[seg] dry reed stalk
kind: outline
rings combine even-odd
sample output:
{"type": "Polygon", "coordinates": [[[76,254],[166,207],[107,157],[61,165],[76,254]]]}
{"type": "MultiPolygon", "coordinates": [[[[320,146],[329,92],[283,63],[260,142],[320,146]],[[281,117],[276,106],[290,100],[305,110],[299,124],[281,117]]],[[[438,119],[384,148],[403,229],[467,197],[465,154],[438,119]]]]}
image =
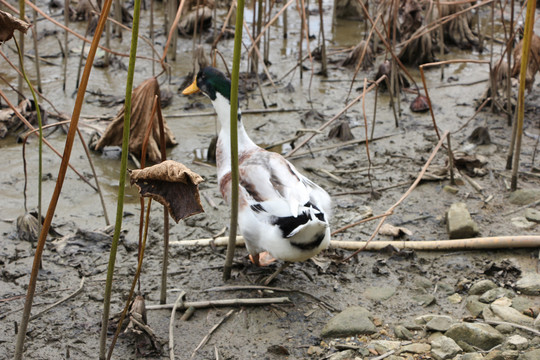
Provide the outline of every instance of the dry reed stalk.
{"type": "MultiPolygon", "coordinates": [[[[388,216],[392,215],[394,211],[410,194],[414,190],[421,180],[428,167],[442,145],[444,140],[450,132],[446,131],[435,147],[430,156],[421,170],[414,183],[410,187],[395,204],[390,207],[382,217],[379,223],[369,239],[366,243],[366,247],[377,235],[381,227],[388,216]]],[[[360,248],[350,255],[344,261],[348,260],[364,249],[360,248]]]]}
{"type": "Polygon", "coordinates": [[[63,155],[55,187],[43,225],[40,234],[35,252],[33,264],[27,291],[26,299],[16,343],[14,359],[18,360],[22,359],[24,344],[37,281],[37,277],[42,254],[45,244],[47,235],[53,218],[65,177],[77,128],[85,92],[99,40],[101,36],[111,4],[111,0],[106,0],[103,13],[98,22],[96,30],[88,56],[82,81],[76,99],[70,127],[67,136],[63,155]]]}
{"type": "MultiPolygon", "coordinates": [[[[536,0],[528,0],[527,5],[523,42],[520,69],[517,113],[515,138],[515,153],[513,161],[511,183],[511,191],[515,191],[517,188],[517,177],[519,166],[519,161],[521,149],[521,142],[523,130],[524,114],[524,105],[525,89],[527,81],[527,73],[529,69],[529,58],[531,47],[531,40],[535,35],[533,31],[536,5],[536,0]]],[[[538,55],[534,53],[532,55],[534,59],[538,55]]],[[[540,67],[539,63],[534,65],[540,67]]],[[[540,43],[540,38],[537,37],[540,43]]]]}
{"type": "MultiPolygon", "coordinates": [[[[46,19],[51,22],[55,25],[66,31],[89,44],[91,44],[93,40],[88,39],[57,21],[53,18],[48,15],[43,11],[36,6],[29,0],[25,0],[26,4],[28,5],[46,19]]],[[[129,54],[122,53],[114,51],[104,46],[98,45],[98,47],[103,50],[112,54],[122,57],[129,57],[129,54]]],[[[143,56],[137,56],[137,59],[141,59],[153,61],[153,59],[149,57],[143,56]]],[[[0,3],[7,4],[6,0],[0,0],[0,3]]]]}
{"type": "MultiPolygon", "coordinates": [[[[216,300],[190,301],[184,301],[181,307],[179,305],[177,309],[183,310],[192,307],[196,309],[219,307],[229,307],[233,306],[237,307],[248,306],[261,306],[275,304],[287,304],[292,302],[288,297],[278,297],[276,298],[254,298],[242,299],[240,298],[216,300]]],[[[145,308],[148,310],[158,310],[171,309],[175,304],[164,304],[162,305],[149,305],[145,308]]]]}
{"type": "MultiPolygon", "coordinates": [[[[409,241],[373,241],[369,242],[361,241],[347,241],[331,240],[330,244],[330,248],[353,250],[363,249],[367,251],[375,251],[383,249],[390,246],[400,249],[406,249],[432,251],[445,250],[462,250],[493,249],[516,248],[531,248],[540,247],[540,236],[530,235],[519,235],[515,236],[503,236],[445,240],[409,241]]],[[[206,239],[172,241],[170,245],[187,247],[196,246],[227,246],[228,237],[219,237],[215,239],[210,238],[206,239]]],[[[239,236],[236,238],[237,246],[244,246],[245,244],[243,237],[239,236]]],[[[388,215],[382,213],[381,215],[367,219],[364,222],[373,220],[388,215]]],[[[186,303],[186,307],[190,306],[186,303]]]]}

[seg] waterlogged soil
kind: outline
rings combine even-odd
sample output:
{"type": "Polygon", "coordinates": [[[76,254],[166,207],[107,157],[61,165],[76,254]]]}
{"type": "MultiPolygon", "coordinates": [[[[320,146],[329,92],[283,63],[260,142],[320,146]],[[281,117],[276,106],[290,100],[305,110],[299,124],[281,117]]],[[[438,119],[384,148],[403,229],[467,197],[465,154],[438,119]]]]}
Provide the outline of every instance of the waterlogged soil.
{"type": "MultiPolygon", "coordinates": [[[[188,322],[179,320],[183,310],[177,313],[172,326],[176,358],[184,359],[325,358],[337,350],[320,337],[322,328],[339,311],[356,304],[371,311],[378,329],[373,338],[394,339],[392,328],[426,314],[450,314],[455,320],[470,316],[463,302],[455,304],[448,300],[449,293],[465,294],[469,285],[480,279],[491,279],[501,286],[512,287],[521,272],[537,272],[538,249],[435,252],[399,251],[390,248],[375,252],[364,251],[344,262],[352,251],[329,249],[315,259],[289,266],[270,285],[287,291],[253,289],[210,291],[216,287],[257,285],[281,264],[258,269],[248,261],[245,248],[237,248],[231,280],[221,279],[226,248],[213,246],[183,247],[173,242],[228,234],[229,210],[218,192],[215,169],[199,161],[217,130],[215,117],[199,114],[212,111],[209,101],[202,97],[183,97],[178,91],[191,67],[191,58],[181,56],[191,48],[191,40],[182,39],[170,80],[161,79],[161,88],[173,91],[172,104],[163,111],[179,144],[168,151],[167,158],[182,162],[206,179],[199,187],[205,212],[175,224],[171,220],[167,303],[174,303],[180,291],[186,291],[185,301],[287,297],[288,303],[259,306],[210,307],[196,310],[188,322]],[[417,294],[432,294],[436,300],[427,306],[418,300],[417,294]],[[223,318],[227,318],[197,351],[198,345],[223,318]],[[324,349],[320,355],[309,355],[314,345],[324,349]]],[[[510,172],[505,167],[511,132],[506,117],[484,110],[474,117],[477,101],[487,87],[488,66],[479,64],[455,64],[445,67],[443,80],[439,68],[427,71],[427,82],[439,130],[452,132],[452,149],[485,156],[484,175],[473,177],[480,190],[466,181],[458,182],[456,193],[443,190],[450,180],[423,181],[385,222],[411,230],[399,239],[420,241],[448,239],[444,215],[452,203],[465,202],[483,237],[538,234],[538,225],[524,230],[515,226],[511,219],[524,213],[507,214],[520,206],[508,203],[510,172]],[[488,127],[492,144],[475,146],[466,140],[477,126],[488,127]]],[[[32,320],[28,328],[24,357],[29,359],[96,358],[98,353],[106,273],[109,259],[110,237],[87,233],[106,230],[106,222],[98,195],[72,171],[68,172],[52,225],[61,236],[47,239],[32,312],[33,316],[83,286],[74,296],[32,320]]],[[[348,122],[355,139],[365,139],[364,119],[370,136],[374,122],[374,141],[369,143],[370,171],[367,148],[362,144],[317,151],[319,147],[339,144],[341,140],[328,138],[328,128],[314,138],[301,152],[312,151],[291,160],[298,169],[327,190],[333,196],[333,231],[363,218],[366,213],[382,214],[400,199],[425,163],[438,140],[429,113],[413,113],[408,107],[416,95],[403,91],[397,127],[387,93],[380,92],[376,100],[372,92],[339,119],[348,122]]],[[[361,94],[363,81],[356,82],[349,95],[352,70],[330,64],[328,79],[304,70],[302,80],[297,69],[274,86],[263,87],[265,102],[276,112],[245,114],[243,118],[248,132],[257,143],[269,145],[293,137],[299,129],[316,129],[339,112],[348,102],[361,94]]],[[[21,146],[12,135],[0,141],[2,153],[0,227],[2,238],[0,249],[0,358],[10,358],[33,263],[34,245],[16,235],[16,217],[25,213],[23,192],[25,181],[21,146]]],[[[117,254],[110,314],[122,311],[136,270],[140,207],[137,192],[128,185],[123,215],[123,234],[117,254]]],[[[136,288],[148,305],[159,304],[163,247],[163,209],[155,202],[151,211],[147,245],[140,281],[136,288]]],[[[170,310],[147,310],[147,322],[164,350],[162,355],[153,354],[151,345],[129,332],[119,337],[112,358],[130,359],[145,355],[151,358],[168,357],[170,310]]],[[[537,163],[533,163],[537,142],[539,86],[535,85],[526,97],[525,129],[530,136],[523,136],[520,169],[519,188],[540,188],[540,179],[532,173],[537,163]]],[[[62,92],[61,58],[55,58],[56,65],[43,66],[43,91],[61,112],[71,113],[76,72],[69,71],[66,93],[62,92]]],[[[103,192],[109,219],[114,222],[117,204],[119,160],[111,155],[91,154],[103,192]]],[[[272,51],[270,73],[278,80],[296,65],[298,30],[292,27],[288,41],[279,42],[279,51],[272,51]]],[[[122,96],[126,71],[95,69],[88,89],[108,95],[122,96]]],[[[100,107],[87,101],[83,108],[82,131],[87,141],[95,128],[103,129],[107,123],[90,116],[113,117],[119,106],[100,107]]],[[[32,138],[26,148],[28,183],[26,191],[28,210],[37,206],[37,141],[32,138]]],[[[59,158],[48,149],[44,150],[43,201],[46,210],[58,175],[59,158]]],[[[331,48],[336,49],[355,45],[356,22],[328,26],[331,48]]],[[[335,234],[333,241],[366,241],[372,234],[378,222],[372,221],[335,234]]],[[[93,180],[82,146],[77,142],[70,160],[74,167],[93,180]]],[[[259,90],[241,96],[242,109],[263,109],[259,90]]],[[[135,85],[152,75],[152,62],[140,58],[135,85]]],[[[489,55],[451,49],[448,58],[489,59],[489,55]]],[[[58,130],[47,138],[58,150],[63,148],[65,134],[58,130]]],[[[447,161],[446,150],[441,149],[432,164],[443,167],[447,161]]],[[[128,34],[124,32],[124,40],[112,39],[118,48],[127,53],[128,34]]],[[[220,47],[229,60],[233,40],[224,40],[220,47]]],[[[48,37],[43,51],[55,52],[56,39],[48,37]]],[[[376,67],[360,74],[359,79],[374,79],[376,67]]],[[[281,38],[281,24],[272,29],[274,38],[281,38]]],[[[331,3],[325,3],[327,21],[331,16],[331,3]]],[[[76,68],[78,57],[72,54],[68,62],[76,68]]],[[[54,28],[49,24],[39,22],[41,31],[54,28]]],[[[378,235],[373,241],[392,240],[389,236],[378,235]]],[[[288,142],[280,148],[284,154],[292,148],[288,142]]],[[[361,346],[370,340],[365,337],[354,340],[361,346]]],[[[341,55],[335,51],[331,57],[338,61],[341,55]]],[[[164,34],[158,35],[157,42],[164,42],[164,34]]],[[[384,59],[382,54],[377,57],[376,66],[384,59]]],[[[81,44],[72,38],[73,49],[81,44]]],[[[318,16],[311,16],[315,27],[318,16]]]]}

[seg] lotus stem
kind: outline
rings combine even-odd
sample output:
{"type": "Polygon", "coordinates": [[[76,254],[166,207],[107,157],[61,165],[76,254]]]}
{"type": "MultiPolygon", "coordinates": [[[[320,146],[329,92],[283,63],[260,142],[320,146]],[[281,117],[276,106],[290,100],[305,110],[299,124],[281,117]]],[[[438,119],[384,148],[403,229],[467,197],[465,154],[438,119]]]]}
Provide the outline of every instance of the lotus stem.
{"type": "MultiPolygon", "coordinates": [[[[115,229],[111,246],[104,299],[104,306],[100,339],[100,345],[99,360],[105,360],[108,321],[109,317],[112,286],[116,256],[120,235],[122,223],[125,188],[127,165],[127,161],[129,150],[129,142],[131,111],[131,100],[133,88],[133,80],[135,71],[135,67],[138,39],[140,11],[140,0],[135,0],[134,5],[130,54],[126,86],[124,122],[122,149],[118,196],[115,229]]],[[[109,7],[112,0],[108,0],[107,3],[109,7]]],[[[109,13],[108,10],[103,13],[109,13]]]]}
{"type": "Polygon", "coordinates": [[[240,61],[244,15],[244,0],[238,0],[237,5],[237,9],[234,46],[233,59],[233,65],[231,77],[231,97],[230,101],[231,105],[230,128],[231,136],[231,212],[229,243],[227,250],[226,259],[224,267],[223,279],[226,280],[230,279],[235,248],[235,242],[237,231],[238,209],[239,176],[238,163],[238,135],[237,131],[238,115],[238,97],[239,75],[240,61]]]}

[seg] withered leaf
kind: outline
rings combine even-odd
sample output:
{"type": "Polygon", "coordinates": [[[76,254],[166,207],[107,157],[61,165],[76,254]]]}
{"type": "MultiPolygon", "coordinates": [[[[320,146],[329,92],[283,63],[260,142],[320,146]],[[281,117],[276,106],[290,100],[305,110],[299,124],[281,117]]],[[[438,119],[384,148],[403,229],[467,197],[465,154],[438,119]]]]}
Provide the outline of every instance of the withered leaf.
{"type": "MultiPolygon", "coordinates": [[[[526,73],[526,87],[529,92],[531,92],[534,81],[536,73],[540,70],[540,37],[533,32],[531,40],[526,73]]],[[[523,38],[517,45],[514,50],[514,66],[512,70],[512,77],[519,77],[521,66],[521,61],[523,50],[523,38]]]]}
{"type": "MultiPolygon", "coordinates": [[[[147,153],[147,159],[155,164],[161,160],[159,123],[157,111],[152,120],[152,108],[156,94],[159,101],[160,91],[158,82],[155,76],[141,83],[137,88],[133,90],[132,101],[129,148],[129,152],[141,158],[146,131],[151,120],[152,131],[148,140],[147,153]]],[[[123,106],[116,116],[108,126],[100,140],[96,143],[95,150],[101,150],[106,146],[122,146],[125,106],[123,106]]],[[[164,131],[166,146],[172,146],[177,144],[172,132],[163,118],[164,131]]]]}
{"type": "Polygon", "coordinates": [[[181,163],[170,160],[167,160],[159,164],[142,169],[130,171],[130,181],[132,185],[136,185],[139,189],[140,195],[146,197],[151,197],[166,207],[174,220],[178,223],[182,219],[200,213],[204,211],[201,204],[198,189],[198,184],[202,182],[203,178],[199,175],[193,172],[181,163]]]}
{"type": "Polygon", "coordinates": [[[384,235],[386,235],[394,237],[399,237],[405,234],[406,235],[412,235],[412,233],[409,229],[402,227],[397,227],[387,223],[386,223],[381,226],[381,227],[379,231],[379,234],[384,235]]]}
{"type": "Polygon", "coordinates": [[[13,36],[15,30],[18,30],[24,33],[26,33],[30,25],[24,21],[19,19],[4,11],[0,11],[0,43],[10,40],[13,36]]]}

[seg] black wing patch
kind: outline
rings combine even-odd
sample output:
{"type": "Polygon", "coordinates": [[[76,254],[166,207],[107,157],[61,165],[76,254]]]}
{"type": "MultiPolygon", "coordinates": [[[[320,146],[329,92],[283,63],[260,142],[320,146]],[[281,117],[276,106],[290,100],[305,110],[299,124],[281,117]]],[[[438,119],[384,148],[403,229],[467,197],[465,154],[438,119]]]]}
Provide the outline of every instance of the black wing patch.
{"type": "Polygon", "coordinates": [[[311,250],[319,246],[325,237],[325,232],[320,232],[314,239],[314,241],[307,243],[297,243],[291,242],[292,245],[303,250],[311,250]]]}
{"type": "Polygon", "coordinates": [[[250,206],[251,210],[257,213],[263,212],[267,212],[266,211],[262,206],[262,205],[258,203],[250,206]]]}

